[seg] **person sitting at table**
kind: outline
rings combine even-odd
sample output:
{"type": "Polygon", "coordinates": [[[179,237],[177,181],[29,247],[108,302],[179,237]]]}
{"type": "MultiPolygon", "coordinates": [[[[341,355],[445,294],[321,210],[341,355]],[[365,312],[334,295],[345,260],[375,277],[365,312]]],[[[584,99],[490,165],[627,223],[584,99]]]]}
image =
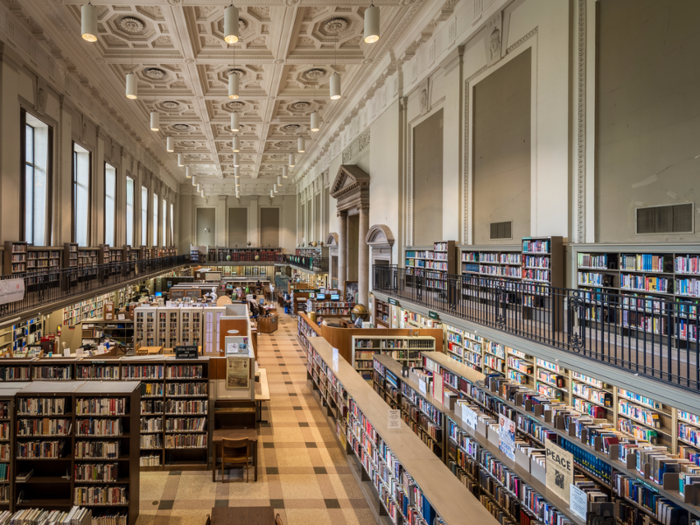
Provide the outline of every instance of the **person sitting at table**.
{"type": "Polygon", "coordinates": [[[256,305],[255,301],[250,301],[248,304],[251,318],[256,318],[260,315],[260,311],[257,304],[256,305]]]}
{"type": "Polygon", "coordinates": [[[326,320],[324,319],[322,315],[319,315],[317,319],[317,325],[321,326],[322,325],[328,325],[326,320]]]}
{"type": "Polygon", "coordinates": [[[355,322],[354,324],[356,328],[363,328],[363,322],[362,318],[358,317],[355,322]]]}

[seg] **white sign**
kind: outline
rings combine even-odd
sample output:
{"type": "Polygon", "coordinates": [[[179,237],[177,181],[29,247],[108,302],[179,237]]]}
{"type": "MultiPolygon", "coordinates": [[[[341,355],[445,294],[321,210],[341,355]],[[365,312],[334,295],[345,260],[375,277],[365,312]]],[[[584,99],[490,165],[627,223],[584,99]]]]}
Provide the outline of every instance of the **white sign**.
{"type": "Polygon", "coordinates": [[[587,506],[588,500],[586,492],[585,492],[572,484],[570,486],[570,503],[569,503],[571,512],[586,522],[587,516],[587,506]]]}
{"type": "Polygon", "coordinates": [[[573,455],[549,440],[546,440],[545,444],[546,448],[546,487],[558,497],[568,503],[569,491],[565,488],[572,484],[574,474],[573,467],[574,462],[573,455]]]}
{"type": "Polygon", "coordinates": [[[338,361],[339,359],[339,352],[338,348],[333,348],[333,353],[332,358],[334,361],[338,361]]]}
{"type": "Polygon", "coordinates": [[[440,374],[433,374],[433,397],[442,404],[443,402],[444,389],[443,382],[443,376],[440,374]]]}
{"type": "Polygon", "coordinates": [[[388,412],[388,429],[400,429],[401,427],[400,422],[401,424],[400,410],[393,410],[391,408],[388,412]]]}
{"type": "Polygon", "coordinates": [[[475,430],[477,426],[477,414],[470,408],[465,404],[461,404],[462,410],[462,421],[475,430]]]}
{"type": "Polygon", "coordinates": [[[425,380],[421,379],[419,379],[419,387],[420,391],[423,395],[427,395],[427,391],[426,384],[425,380]]]}
{"type": "Polygon", "coordinates": [[[125,320],[125,314],[118,314],[118,320],[125,320]]]}
{"type": "Polygon", "coordinates": [[[499,416],[499,448],[510,460],[515,461],[515,423],[501,414],[499,416]]]}
{"type": "Polygon", "coordinates": [[[5,304],[23,300],[25,293],[24,279],[8,279],[6,280],[0,280],[0,304],[5,304]]]}

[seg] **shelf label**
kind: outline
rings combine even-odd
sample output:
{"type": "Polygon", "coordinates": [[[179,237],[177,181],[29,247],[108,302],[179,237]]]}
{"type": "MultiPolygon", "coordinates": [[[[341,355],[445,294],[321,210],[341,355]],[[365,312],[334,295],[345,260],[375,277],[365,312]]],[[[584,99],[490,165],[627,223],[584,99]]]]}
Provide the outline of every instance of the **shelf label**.
{"type": "Polygon", "coordinates": [[[462,403],[461,406],[462,409],[461,416],[463,422],[476,431],[477,423],[477,414],[470,408],[464,403],[462,403]]]}
{"type": "Polygon", "coordinates": [[[399,306],[399,304],[397,300],[393,298],[388,298],[388,303],[391,305],[395,306],[399,306]]]}
{"type": "Polygon", "coordinates": [[[400,429],[401,427],[400,422],[401,424],[400,410],[396,410],[388,409],[388,429],[400,429]]]}
{"type": "Polygon", "coordinates": [[[429,318],[434,320],[438,320],[439,318],[438,314],[436,312],[430,311],[429,312],[429,318]]]}
{"type": "Polygon", "coordinates": [[[573,470],[574,460],[573,455],[549,440],[546,440],[545,444],[546,448],[546,487],[556,495],[568,504],[570,492],[569,487],[573,481],[573,470]]]}
{"type": "Polygon", "coordinates": [[[443,376],[440,374],[433,374],[433,397],[442,404],[443,402],[444,393],[443,376]]]}
{"type": "Polygon", "coordinates": [[[421,379],[419,379],[419,388],[420,392],[424,395],[427,395],[427,391],[426,384],[425,380],[421,379]]]}
{"type": "Polygon", "coordinates": [[[570,501],[569,503],[571,512],[585,521],[587,520],[587,493],[572,484],[570,486],[570,501]]]}
{"type": "Polygon", "coordinates": [[[176,346],[175,351],[176,359],[198,359],[198,346],[176,346]]]}
{"type": "Polygon", "coordinates": [[[511,461],[515,461],[515,423],[501,414],[499,414],[499,448],[511,461]]]}

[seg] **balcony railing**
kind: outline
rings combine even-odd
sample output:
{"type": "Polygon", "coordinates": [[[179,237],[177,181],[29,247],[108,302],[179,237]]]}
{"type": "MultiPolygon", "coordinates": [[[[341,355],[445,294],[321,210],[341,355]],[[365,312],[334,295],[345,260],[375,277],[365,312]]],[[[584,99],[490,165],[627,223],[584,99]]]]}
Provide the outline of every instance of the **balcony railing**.
{"type": "Polygon", "coordinates": [[[276,262],[280,264],[286,264],[309,271],[320,272],[328,272],[328,258],[320,257],[311,257],[287,254],[278,254],[276,262]]]}
{"type": "Polygon", "coordinates": [[[577,290],[477,276],[447,276],[444,281],[431,281],[406,269],[393,266],[373,266],[373,289],[391,296],[407,300],[430,309],[487,326],[533,341],[617,367],[627,371],[696,391],[700,391],[700,376],[698,336],[700,332],[699,298],[685,298],[672,301],[636,291],[625,293],[609,293],[602,290],[577,290]]]}
{"type": "Polygon", "coordinates": [[[18,314],[75,296],[79,296],[92,291],[99,293],[101,289],[139,278],[148,278],[188,263],[190,257],[183,255],[135,261],[113,263],[88,267],[59,269],[53,270],[48,268],[10,276],[0,276],[0,280],[19,279],[24,280],[25,292],[24,299],[6,304],[0,305],[0,321],[7,316],[18,314]]]}

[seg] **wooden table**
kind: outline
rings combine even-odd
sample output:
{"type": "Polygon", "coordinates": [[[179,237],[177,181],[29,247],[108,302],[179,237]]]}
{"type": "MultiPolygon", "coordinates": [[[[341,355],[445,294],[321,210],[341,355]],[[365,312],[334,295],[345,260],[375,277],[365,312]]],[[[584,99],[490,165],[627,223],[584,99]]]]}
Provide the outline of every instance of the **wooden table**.
{"type": "Polygon", "coordinates": [[[139,355],[156,355],[161,353],[164,347],[160,346],[142,346],[137,350],[136,354],[139,355]]]}
{"type": "Polygon", "coordinates": [[[216,473],[218,469],[216,468],[217,458],[223,454],[219,452],[222,448],[222,439],[241,439],[246,438],[252,442],[252,448],[254,472],[254,481],[257,481],[257,444],[258,440],[257,429],[253,428],[248,429],[232,428],[220,429],[214,429],[212,434],[213,450],[212,482],[216,482],[216,473]]]}
{"type": "Polygon", "coordinates": [[[211,514],[211,525],[274,525],[275,517],[274,511],[272,507],[213,507],[211,514]]]}
{"type": "Polygon", "coordinates": [[[258,330],[260,333],[264,333],[268,334],[277,331],[278,327],[278,317],[276,313],[274,313],[266,317],[258,317],[258,330]]]}
{"type": "Polygon", "coordinates": [[[262,420],[262,403],[266,401],[270,401],[270,395],[269,386],[267,378],[266,369],[258,369],[255,376],[259,378],[259,380],[255,382],[255,397],[257,412],[257,422],[267,423],[267,420],[262,420]]]}

